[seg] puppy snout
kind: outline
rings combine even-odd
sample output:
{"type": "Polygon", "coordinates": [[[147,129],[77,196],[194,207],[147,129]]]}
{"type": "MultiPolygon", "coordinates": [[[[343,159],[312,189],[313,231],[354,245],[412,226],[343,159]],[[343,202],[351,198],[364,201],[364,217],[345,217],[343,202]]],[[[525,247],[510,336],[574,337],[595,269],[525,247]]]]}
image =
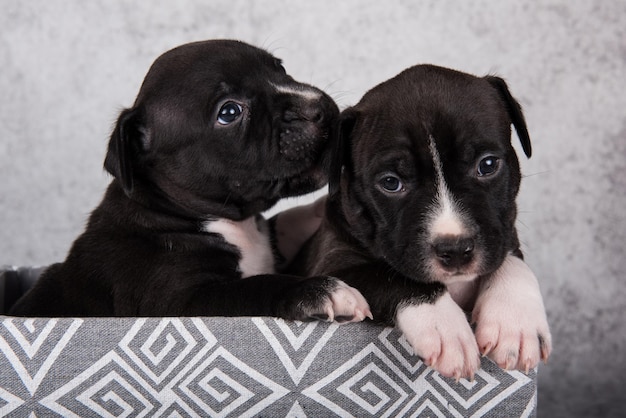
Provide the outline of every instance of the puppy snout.
{"type": "Polygon", "coordinates": [[[315,123],[319,123],[323,121],[324,117],[324,109],[317,104],[308,104],[303,106],[299,106],[298,108],[285,111],[283,115],[283,120],[288,123],[296,121],[306,121],[315,123]]]}
{"type": "Polygon", "coordinates": [[[329,139],[332,133],[332,127],[339,113],[337,106],[331,98],[318,90],[307,90],[306,93],[300,92],[296,95],[291,96],[282,111],[281,120],[281,128],[279,145],[281,154],[289,161],[305,161],[310,162],[319,161],[324,152],[328,150],[329,139]]]}
{"type": "Polygon", "coordinates": [[[443,268],[451,270],[457,270],[468,265],[473,260],[474,256],[475,240],[470,237],[447,236],[436,239],[431,246],[438,261],[443,268]]]}

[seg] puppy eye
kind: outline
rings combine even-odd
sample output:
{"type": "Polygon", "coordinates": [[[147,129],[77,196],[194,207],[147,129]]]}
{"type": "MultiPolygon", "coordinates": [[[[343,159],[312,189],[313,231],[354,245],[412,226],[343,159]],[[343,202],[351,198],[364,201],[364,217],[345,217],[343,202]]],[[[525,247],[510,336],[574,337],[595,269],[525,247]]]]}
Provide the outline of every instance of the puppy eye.
{"type": "Polygon", "coordinates": [[[274,62],[275,67],[284,74],[286,74],[286,70],[283,65],[281,60],[280,59],[276,59],[274,62]]]}
{"type": "Polygon", "coordinates": [[[238,119],[241,114],[243,110],[242,106],[234,102],[226,102],[220,109],[218,113],[217,121],[222,125],[227,125],[233,122],[238,119]]]}
{"type": "Polygon", "coordinates": [[[379,185],[385,192],[392,193],[396,193],[404,191],[404,186],[401,180],[395,175],[391,174],[387,174],[379,180],[379,185]]]}
{"type": "Polygon", "coordinates": [[[477,173],[479,177],[489,176],[494,174],[498,170],[499,166],[499,158],[492,156],[487,156],[482,158],[479,163],[477,169],[477,173]]]}

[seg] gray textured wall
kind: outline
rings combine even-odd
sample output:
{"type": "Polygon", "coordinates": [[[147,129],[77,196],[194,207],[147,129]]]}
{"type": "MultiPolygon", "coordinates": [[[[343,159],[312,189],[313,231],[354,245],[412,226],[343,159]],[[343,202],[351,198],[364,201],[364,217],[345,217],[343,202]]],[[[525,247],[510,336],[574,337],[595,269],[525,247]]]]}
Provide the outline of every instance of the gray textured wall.
{"type": "Polygon", "coordinates": [[[534,148],[533,159],[521,162],[525,177],[519,200],[519,226],[528,262],[540,278],[555,339],[555,351],[549,365],[540,367],[540,416],[618,416],[618,406],[625,400],[626,368],[626,283],[626,93],[626,1],[517,1],[481,0],[461,3],[450,0],[365,2],[349,1],[204,1],[180,0],[175,2],[3,0],[0,23],[0,264],[32,265],[61,260],[110,180],[101,168],[109,132],[119,110],[131,104],[148,67],[159,53],[184,42],[212,38],[238,38],[266,48],[283,58],[291,75],[327,90],[343,108],[352,104],[369,88],[413,64],[429,62],[481,75],[494,72],[504,76],[525,110],[534,148]]]}

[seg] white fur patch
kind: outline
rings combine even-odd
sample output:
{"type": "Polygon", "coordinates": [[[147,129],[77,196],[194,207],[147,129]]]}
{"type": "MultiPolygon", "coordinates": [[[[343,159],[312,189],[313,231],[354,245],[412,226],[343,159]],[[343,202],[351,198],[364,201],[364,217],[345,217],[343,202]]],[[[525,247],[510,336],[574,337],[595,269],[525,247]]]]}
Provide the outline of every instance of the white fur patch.
{"type": "Polygon", "coordinates": [[[430,234],[431,238],[445,235],[460,236],[465,234],[465,230],[462,213],[459,209],[446,183],[443,171],[443,165],[436,147],[434,138],[430,136],[429,146],[435,169],[437,193],[435,202],[430,217],[430,234]]]}
{"type": "Polygon", "coordinates": [[[223,218],[205,222],[203,228],[206,232],[217,233],[221,234],[227,242],[238,248],[241,254],[239,262],[239,269],[243,278],[261,274],[274,274],[274,258],[272,252],[268,234],[264,224],[259,225],[255,217],[251,217],[241,221],[235,221],[223,218]]]}
{"type": "Polygon", "coordinates": [[[551,336],[537,278],[524,261],[512,255],[508,255],[500,268],[490,276],[482,279],[473,314],[473,320],[476,324],[476,339],[482,353],[487,354],[501,367],[507,369],[517,368],[526,371],[535,367],[540,360],[547,360],[552,348],[551,336]]]}
{"type": "Polygon", "coordinates": [[[461,309],[453,300],[447,291],[434,304],[426,303],[408,305],[400,308],[396,316],[396,323],[416,354],[422,358],[426,364],[445,376],[458,378],[463,377],[472,378],[480,363],[478,348],[474,336],[464,313],[461,309]]]}
{"type": "Polygon", "coordinates": [[[300,86],[296,88],[292,86],[279,85],[273,84],[273,86],[278,93],[300,96],[308,100],[312,101],[319,100],[322,94],[317,90],[303,86],[300,86]]]}
{"type": "MultiPolygon", "coordinates": [[[[429,148],[435,170],[436,195],[428,215],[428,229],[429,239],[431,243],[442,237],[466,237],[471,235],[467,226],[467,216],[459,206],[446,183],[443,171],[443,165],[434,138],[429,136],[429,148]]],[[[447,284],[471,281],[478,277],[477,270],[481,261],[481,249],[476,249],[472,262],[462,268],[463,271],[451,272],[442,267],[434,256],[427,261],[432,278],[447,284]]]]}

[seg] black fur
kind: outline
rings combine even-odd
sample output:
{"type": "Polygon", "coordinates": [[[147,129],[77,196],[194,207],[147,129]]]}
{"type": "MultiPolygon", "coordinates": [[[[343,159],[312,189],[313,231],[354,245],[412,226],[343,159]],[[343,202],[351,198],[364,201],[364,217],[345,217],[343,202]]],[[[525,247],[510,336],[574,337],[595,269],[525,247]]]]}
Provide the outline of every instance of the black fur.
{"type": "Polygon", "coordinates": [[[270,315],[303,320],[323,313],[319,307],[337,285],[337,280],[326,277],[306,279],[291,276],[271,274],[243,278],[237,268],[242,254],[220,234],[204,232],[201,225],[207,220],[225,218],[236,221],[258,216],[282,198],[310,192],[326,184],[328,151],[339,112],[331,98],[318,90],[295,81],[286,73],[279,60],[265,51],[237,41],[218,40],[187,44],[171,50],[157,59],[147,74],[133,107],[122,111],[110,139],[104,166],[114,177],[101,203],[92,213],[84,233],[76,239],[65,261],[50,267],[32,289],[13,306],[9,314],[23,316],[121,316],[270,315]],[[231,124],[218,124],[219,110],[229,101],[239,104],[243,112],[231,124]],[[309,100],[302,95],[288,93],[303,88],[319,93],[319,100],[309,100]],[[287,87],[286,91],[277,91],[275,85],[287,87]]]}
{"type": "Polygon", "coordinates": [[[515,200],[521,179],[518,160],[511,144],[511,123],[515,127],[527,156],[531,155],[531,145],[521,108],[501,78],[490,76],[481,78],[436,66],[422,65],[410,68],[366,93],[358,104],[345,110],[340,117],[340,141],[335,148],[330,178],[330,191],[322,227],[308,243],[292,265],[291,271],[300,274],[326,274],[338,277],[359,290],[368,301],[375,320],[390,325],[394,325],[397,309],[407,303],[434,302],[446,289],[446,285],[433,276],[426,263],[433,252],[428,230],[428,214],[435,199],[435,171],[429,147],[430,137],[434,138],[443,164],[444,177],[451,192],[471,220],[476,242],[485,255],[479,274],[486,275],[496,270],[509,252],[521,256],[515,225],[516,213],[515,200]],[[488,178],[477,178],[476,165],[484,154],[492,154],[500,158],[499,172],[488,178]],[[392,171],[401,178],[406,188],[405,193],[387,194],[378,186],[379,178],[392,171]]]}

